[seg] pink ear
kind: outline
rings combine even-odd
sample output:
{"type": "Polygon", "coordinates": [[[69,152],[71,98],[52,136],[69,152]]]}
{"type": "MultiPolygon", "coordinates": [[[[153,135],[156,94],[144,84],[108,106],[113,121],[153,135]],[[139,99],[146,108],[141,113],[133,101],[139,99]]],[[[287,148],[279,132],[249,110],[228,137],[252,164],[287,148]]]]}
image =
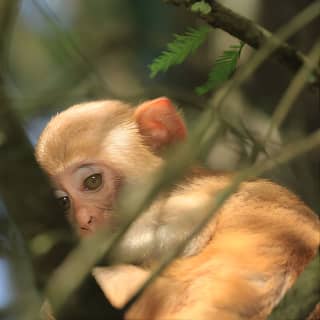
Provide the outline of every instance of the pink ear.
{"type": "Polygon", "coordinates": [[[156,99],[147,101],[137,107],[134,115],[139,128],[140,132],[145,138],[146,143],[156,152],[164,147],[182,140],[186,139],[187,131],[184,122],[172,103],[167,97],[161,97],[156,99]]]}

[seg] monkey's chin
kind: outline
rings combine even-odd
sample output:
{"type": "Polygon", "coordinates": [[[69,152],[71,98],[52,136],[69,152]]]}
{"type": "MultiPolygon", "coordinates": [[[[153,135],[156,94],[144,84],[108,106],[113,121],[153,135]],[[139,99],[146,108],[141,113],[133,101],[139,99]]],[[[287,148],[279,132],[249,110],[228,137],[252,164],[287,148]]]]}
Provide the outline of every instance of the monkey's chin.
{"type": "Polygon", "coordinates": [[[86,229],[78,229],[77,228],[76,233],[78,237],[78,238],[82,239],[87,237],[93,234],[94,232],[92,230],[86,229]]]}

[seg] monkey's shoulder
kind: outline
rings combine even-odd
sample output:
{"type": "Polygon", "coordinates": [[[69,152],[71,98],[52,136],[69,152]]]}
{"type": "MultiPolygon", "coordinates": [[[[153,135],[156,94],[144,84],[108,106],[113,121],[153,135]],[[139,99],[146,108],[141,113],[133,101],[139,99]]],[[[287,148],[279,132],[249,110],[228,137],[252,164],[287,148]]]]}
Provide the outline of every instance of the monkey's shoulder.
{"type": "MultiPolygon", "coordinates": [[[[232,194],[219,211],[223,211],[232,217],[241,216],[245,216],[249,218],[253,216],[259,218],[270,217],[277,219],[287,218],[297,222],[302,222],[313,225],[317,228],[320,228],[319,219],[317,215],[296,195],[283,186],[266,179],[256,179],[242,182],[237,190],[232,194]]],[[[175,193],[188,198],[197,194],[202,195],[201,199],[207,198],[211,202],[217,194],[229,186],[232,182],[235,175],[234,173],[218,172],[214,172],[207,170],[196,174],[190,175],[186,180],[182,187],[176,189],[175,193]]]]}

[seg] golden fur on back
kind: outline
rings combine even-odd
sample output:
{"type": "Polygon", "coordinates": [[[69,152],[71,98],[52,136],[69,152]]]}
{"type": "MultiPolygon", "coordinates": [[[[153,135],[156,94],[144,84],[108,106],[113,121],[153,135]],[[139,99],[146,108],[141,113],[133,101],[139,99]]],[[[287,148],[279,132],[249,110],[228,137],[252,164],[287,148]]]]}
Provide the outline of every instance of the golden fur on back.
{"type": "MultiPolygon", "coordinates": [[[[136,304],[131,307],[126,316],[127,320],[145,319],[150,320],[204,320],[208,319],[219,320],[255,320],[266,319],[274,307],[292,285],[305,266],[316,255],[320,242],[320,225],[318,217],[294,195],[283,187],[266,180],[257,180],[243,183],[240,188],[225,204],[215,216],[204,232],[195,241],[200,241],[210,235],[209,241],[203,250],[193,256],[179,258],[145,291],[136,304]]],[[[197,190],[204,192],[212,197],[231,182],[232,176],[222,175],[194,179],[171,195],[172,198],[177,195],[196,199],[197,190]]],[[[107,275],[103,276],[103,267],[94,275],[107,297],[124,294],[110,289],[110,274],[117,279],[117,284],[124,293],[132,272],[129,266],[123,266],[123,270],[116,267],[107,275]]],[[[141,269],[142,278],[135,285],[136,290],[151,271],[141,269]]],[[[134,287],[129,297],[135,291],[134,287]]]]}

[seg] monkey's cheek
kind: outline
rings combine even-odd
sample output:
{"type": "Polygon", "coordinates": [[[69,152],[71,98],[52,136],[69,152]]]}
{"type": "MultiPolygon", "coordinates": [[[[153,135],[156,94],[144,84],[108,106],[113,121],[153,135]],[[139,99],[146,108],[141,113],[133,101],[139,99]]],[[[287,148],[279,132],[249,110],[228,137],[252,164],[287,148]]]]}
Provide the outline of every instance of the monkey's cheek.
{"type": "Polygon", "coordinates": [[[109,228],[110,230],[110,231],[114,232],[116,229],[118,225],[118,224],[115,218],[113,211],[109,210],[111,211],[107,210],[109,211],[105,211],[103,215],[103,220],[99,224],[109,228]]]}

